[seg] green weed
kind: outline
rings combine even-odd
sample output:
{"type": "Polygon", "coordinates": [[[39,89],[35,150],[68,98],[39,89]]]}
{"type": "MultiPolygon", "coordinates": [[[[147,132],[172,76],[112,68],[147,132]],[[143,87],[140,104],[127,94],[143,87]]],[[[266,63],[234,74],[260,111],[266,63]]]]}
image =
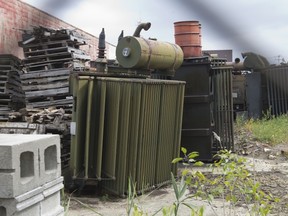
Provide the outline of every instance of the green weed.
{"type": "Polygon", "coordinates": [[[282,115],[278,117],[276,117],[270,116],[269,118],[265,118],[257,120],[252,119],[243,124],[244,128],[252,133],[255,140],[273,145],[279,144],[282,143],[288,143],[288,135],[287,131],[288,119],[288,115],[286,114],[287,115],[282,115]]]}
{"type": "MultiPolygon", "coordinates": [[[[200,198],[208,203],[215,215],[220,215],[216,211],[213,203],[216,198],[223,200],[223,211],[221,215],[236,215],[236,207],[240,205],[245,207],[247,215],[260,216],[266,216],[272,209],[272,203],[277,201],[277,199],[261,190],[261,184],[255,180],[255,176],[248,170],[246,159],[238,156],[227,150],[222,150],[215,156],[218,160],[211,165],[212,171],[212,177],[205,176],[202,172],[193,170],[193,168],[187,169],[186,167],[182,173],[181,180],[177,184],[172,174],[172,182],[176,199],[171,208],[167,208],[167,210],[175,210],[173,215],[177,216],[180,205],[185,205],[191,209],[191,215],[203,215],[204,208],[202,207],[193,206],[193,198],[200,198]],[[184,192],[188,187],[190,191],[190,195],[183,197],[184,192]],[[218,174],[213,174],[216,169],[218,174]]],[[[187,164],[187,160],[195,165],[201,166],[201,163],[197,163],[193,157],[197,155],[195,152],[187,155],[186,148],[181,148],[184,155],[183,161],[187,164]]],[[[181,161],[181,158],[177,158],[173,160],[173,163],[181,161]]]]}

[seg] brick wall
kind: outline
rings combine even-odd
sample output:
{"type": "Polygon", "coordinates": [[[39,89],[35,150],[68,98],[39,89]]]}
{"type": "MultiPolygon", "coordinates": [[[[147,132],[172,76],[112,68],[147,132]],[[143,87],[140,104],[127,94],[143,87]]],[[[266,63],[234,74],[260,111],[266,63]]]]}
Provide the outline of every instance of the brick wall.
{"type": "MultiPolygon", "coordinates": [[[[22,40],[21,36],[23,32],[16,29],[30,29],[34,26],[38,26],[41,25],[45,27],[57,29],[63,28],[72,29],[76,29],[76,31],[83,35],[87,40],[88,45],[81,46],[81,49],[85,50],[91,57],[92,60],[95,60],[97,55],[98,37],[92,35],[80,29],[61,20],[30,5],[19,0],[0,0],[0,54],[12,54],[20,58],[23,58],[23,53],[22,48],[18,46],[18,41],[22,40]]],[[[107,53],[109,53],[109,44],[106,45],[107,53]]]]}

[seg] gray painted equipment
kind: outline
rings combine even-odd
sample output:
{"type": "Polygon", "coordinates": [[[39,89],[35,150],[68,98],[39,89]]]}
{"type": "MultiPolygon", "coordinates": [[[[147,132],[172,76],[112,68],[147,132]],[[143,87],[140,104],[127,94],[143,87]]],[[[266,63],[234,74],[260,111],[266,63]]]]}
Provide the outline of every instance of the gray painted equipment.
{"type": "Polygon", "coordinates": [[[185,59],[183,64],[176,72],[175,79],[186,81],[183,117],[181,145],[186,148],[189,152],[196,151],[200,154],[198,160],[211,161],[216,151],[223,147],[227,149],[233,150],[234,146],[233,135],[233,118],[232,95],[232,67],[225,65],[225,61],[221,59],[212,60],[208,57],[201,57],[199,58],[193,58],[185,59]],[[213,131],[221,137],[221,143],[215,141],[214,138],[213,131]]]}

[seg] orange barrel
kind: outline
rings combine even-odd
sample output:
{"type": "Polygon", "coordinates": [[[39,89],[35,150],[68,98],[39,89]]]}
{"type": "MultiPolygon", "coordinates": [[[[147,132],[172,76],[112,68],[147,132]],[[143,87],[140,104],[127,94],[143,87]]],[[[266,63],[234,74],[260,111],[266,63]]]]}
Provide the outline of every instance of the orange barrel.
{"type": "Polygon", "coordinates": [[[202,56],[201,35],[201,24],[197,21],[182,21],[178,22],[174,22],[174,29],[175,35],[174,33],[175,39],[175,43],[181,47],[183,51],[184,55],[184,58],[194,57],[198,57],[202,56]]]}
{"type": "Polygon", "coordinates": [[[199,33],[192,33],[188,32],[188,33],[175,34],[175,43],[180,46],[183,45],[189,44],[193,44],[200,45],[201,43],[201,41],[199,33]]]}
{"type": "Polygon", "coordinates": [[[193,45],[180,46],[183,52],[184,56],[184,58],[195,57],[201,57],[202,55],[202,47],[198,45],[194,45],[192,44],[193,45]]]}

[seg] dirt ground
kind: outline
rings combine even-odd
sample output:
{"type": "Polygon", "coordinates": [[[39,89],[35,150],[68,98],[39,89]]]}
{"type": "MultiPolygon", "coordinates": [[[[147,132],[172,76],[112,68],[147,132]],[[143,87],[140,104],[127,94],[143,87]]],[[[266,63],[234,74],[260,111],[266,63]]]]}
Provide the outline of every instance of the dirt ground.
{"type": "MultiPolygon", "coordinates": [[[[276,197],[280,197],[280,202],[275,204],[275,206],[270,215],[284,216],[288,215],[288,144],[279,144],[272,148],[269,144],[256,142],[250,134],[237,133],[235,136],[235,152],[240,155],[247,158],[248,162],[255,164],[256,180],[261,183],[261,188],[264,192],[269,193],[276,197]]],[[[114,216],[127,215],[127,199],[115,198],[107,196],[94,196],[90,194],[89,196],[71,197],[68,211],[66,215],[71,216],[90,216],[95,215],[114,216]]],[[[174,193],[171,185],[169,185],[138,197],[135,202],[140,209],[149,216],[155,214],[162,207],[171,206],[175,199],[174,193]]],[[[230,215],[227,205],[223,206],[224,202],[220,199],[216,199],[213,203],[213,208],[210,207],[207,202],[198,200],[190,201],[195,206],[205,206],[204,216],[222,215],[230,215]],[[226,209],[226,213],[224,214],[224,209],[226,209]]],[[[181,206],[178,216],[192,215],[187,207],[181,206]]],[[[247,210],[241,206],[235,208],[235,215],[247,215],[247,210]]],[[[207,166],[199,168],[203,173],[207,173],[211,172],[207,166]]],[[[161,211],[155,215],[162,215],[161,211]]]]}

